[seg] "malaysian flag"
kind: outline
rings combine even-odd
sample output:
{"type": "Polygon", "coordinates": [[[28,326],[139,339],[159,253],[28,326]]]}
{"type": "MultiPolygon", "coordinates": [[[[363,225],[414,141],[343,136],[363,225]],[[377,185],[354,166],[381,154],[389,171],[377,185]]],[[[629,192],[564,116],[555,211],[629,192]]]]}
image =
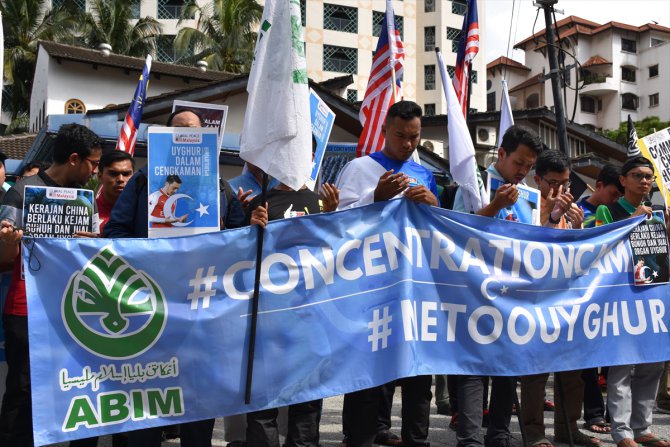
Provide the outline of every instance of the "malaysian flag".
{"type": "Polygon", "coordinates": [[[146,95],[149,79],[152,58],[149,54],[146,59],[144,67],[128,111],[123,124],[121,130],[117,143],[116,149],[124,151],[134,155],[137,133],[141,120],[143,108],[146,99],[146,95]]]}
{"type": "Polygon", "coordinates": [[[453,85],[464,115],[467,116],[467,105],[469,70],[469,63],[479,51],[479,31],[477,5],[476,0],[468,0],[466,13],[461,32],[456,65],[453,80],[453,85]]]}
{"type": "Polygon", "coordinates": [[[373,57],[371,73],[359,114],[359,119],[363,127],[357,147],[357,156],[361,156],[382,150],[384,145],[384,138],[381,131],[382,125],[386,117],[388,109],[400,95],[399,90],[403,71],[404,51],[399,32],[396,28],[394,14],[391,0],[386,0],[386,12],[377,47],[373,57]]]}

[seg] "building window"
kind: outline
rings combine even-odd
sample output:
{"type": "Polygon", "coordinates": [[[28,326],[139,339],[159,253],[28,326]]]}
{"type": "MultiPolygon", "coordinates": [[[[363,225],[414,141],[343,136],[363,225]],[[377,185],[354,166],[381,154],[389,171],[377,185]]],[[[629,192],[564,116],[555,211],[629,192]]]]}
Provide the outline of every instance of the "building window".
{"type": "Polygon", "coordinates": [[[452,0],[452,13],[464,16],[466,14],[467,8],[467,2],[464,0],[452,0]]]}
{"type": "Polygon", "coordinates": [[[487,111],[495,111],[496,109],[496,93],[495,91],[493,92],[487,93],[487,111]]]}
{"type": "Polygon", "coordinates": [[[539,122],[539,136],[542,142],[552,149],[558,147],[557,142],[557,134],[555,128],[543,122],[539,122]]]}
{"type": "Polygon", "coordinates": [[[84,104],[81,100],[77,99],[71,99],[66,101],[64,109],[65,114],[82,114],[86,113],[86,108],[84,104]]]}
{"type": "Polygon", "coordinates": [[[623,67],[622,65],[621,70],[622,81],[632,82],[636,82],[636,72],[635,68],[629,67],[623,67]]]}
{"type": "Polygon", "coordinates": [[[347,101],[354,103],[358,101],[358,91],[354,89],[347,89],[347,93],[346,91],[347,97],[347,101]]]}
{"type": "Polygon", "coordinates": [[[176,52],[174,48],[174,43],[175,35],[161,35],[157,37],[156,46],[156,59],[161,62],[173,62],[177,61],[176,52]]]}
{"type": "MultiPolygon", "coordinates": [[[[86,1],[84,0],[74,0],[68,3],[72,5],[76,11],[84,12],[85,10],[86,1]]],[[[52,7],[56,8],[65,5],[67,2],[68,4],[67,0],[52,0],[52,7]]]]}
{"type": "Polygon", "coordinates": [[[432,103],[428,104],[424,104],[424,115],[427,116],[433,116],[436,114],[436,110],[435,103],[432,103]]]}
{"type": "Polygon", "coordinates": [[[650,43],[651,47],[657,46],[662,44],[665,42],[664,40],[652,37],[651,38],[650,43]]]}
{"type": "Polygon", "coordinates": [[[435,0],[424,0],[424,12],[434,12],[435,10],[435,0]]]}
{"type": "MultiPolygon", "coordinates": [[[[385,12],[373,11],[373,37],[380,37],[382,25],[385,19],[385,12]]],[[[403,17],[395,15],[395,24],[402,40],[404,37],[404,28],[403,17]]]]}
{"type": "Polygon", "coordinates": [[[139,19],[140,17],[140,0],[130,0],[130,4],[129,4],[131,12],[131,18],[134,19],[139,19]]]}
{"type": "Polygon", "coordinates": [[[621,50],[625,52],[636,53],[636,41],[634,40],[629,39],[621,38],[621,50]]]}
{"type": "Polygon", "coordinates": [[[435,47],[435,26],[429,27],[424,27],[424,50],[427,52],[434,51],[435,47]]]}
{"type": "Polygon", "coordinates": [[[649,69],[649,78],[651,78],[655,77],[659,75],[659,67],[657,63],[656,65],[650,66],[649,69]]]}
{"type": "Polygon", "coordinates": [[[596,113],[596,108],[597,102],[594,98],[587,96],[581,96],[580,99],[580,110],[583,112],[592,113],[596,113]]]}
{"type": "Polygon", "coordinates": [[[649,95],[649,107],[654,107],[659,105],[659,93],[654,93],[656,94],[649,95]]]}
{"type": "Polygon", "coordinates": [[[180,0],[158,0],[157,7],[157,13],[158,19],[180,19],[182,11],[184,5],[184,1],[180,0]]]}
{"type": "Polygon", "coordinates": [[[622,95],[622,109],[629,110],[637,110],[637,109],[639,105],[639,100],[637,96],[631,93],[626,93],[622,95]]]}
{"type": "Polygon", "coordinates": [[[569,151],[571,158],[581,156],[586,154],[586,148],[585,141],[568,135],[568,139],[569,151]]]}
{"type": "Polygon", "coordinates": [[[424,65],[424,90],[435,90],[435,65],[424,65]]]}
{"type": "Polygon", "coordinates": [[[358,12],[357,8],[335,5],[326,3],[324,6],[324,29],[346,32],[353,33],[358,33],[358,28],[357,24],[358,18],[358,12]]]}
{"type": "Polygon", "coordinates": [[[357,50],[354,48],[343,47],[328,45],[324,45],[323,54],[323,70],[352,74],[357,74],[357,50]]]}
{"type": "Polygon", "coordinates": [[[461,30],[455,28],[447,27],[447,39],[452,41],[451,42],[451,49],[453,53],[457,53],[460,40],[461,30]]]}
{"type": "Polygon", "coordinates": [[[471,75],[472,83],[477,83],[478,81],[478,74],[476,70],[472,70],[471,75]]]}

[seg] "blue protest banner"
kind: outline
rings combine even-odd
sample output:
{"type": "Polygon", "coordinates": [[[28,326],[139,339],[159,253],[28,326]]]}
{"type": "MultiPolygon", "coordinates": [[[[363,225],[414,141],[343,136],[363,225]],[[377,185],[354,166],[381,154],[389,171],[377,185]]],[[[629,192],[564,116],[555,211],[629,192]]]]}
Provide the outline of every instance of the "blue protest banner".
{"type": "Polygon", "coordinates": [[[148,231],[149,237],[183,236],[219,230],[219,215],[218,136],[216,128],[177,128],[155,127],[148,130],[148,231]]]}
{"type": "Polygon", "coordinates": [[[263,258],[257,344],[251,405],[243,405],[251,292],[253,288],[255,243],[253,227],[170,239],[80,240],[35,239],[23,252],[32,269],[26,263],[35,440],[38,445],[94,435],[202,419],[311,400],[383,384],[400,377],[424,374],[522,375],[606,365],[652,362],[670,359],[666,286],[635,287],[627,235],[641,220],[632,219],[588,230],[556,230],[496,220],[429,207],[400,199],[356,209],[271,222],[267,227],[263,258]]]}

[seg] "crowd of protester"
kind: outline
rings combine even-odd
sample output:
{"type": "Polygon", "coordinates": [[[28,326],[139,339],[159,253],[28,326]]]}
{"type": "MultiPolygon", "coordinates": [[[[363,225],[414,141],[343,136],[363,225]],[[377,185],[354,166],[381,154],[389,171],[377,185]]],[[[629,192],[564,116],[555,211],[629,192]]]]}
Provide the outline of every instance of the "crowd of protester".
{"type": "MultiPolygon", "coordinates": [[[[523,443],[510,432],[510,421],[516,412],[525,430],[526,447],[552,447],[544,422],[544,411],[555,411],[553,441],[591,447],[598,447],[600,439],[587,433],[610,434],[618,447],[670,447],[670,443],[651,432],[652,410],[670,413],[667,362],[554,373],[555,403],[545,397],[549,372],[525,377],[435,376],[437,413],[452,417],[449,426],[456,431],[457,447],[514,447],[523,443]]],[[[3,193],[0,232],[0,263],[12,269],[12,281],[4,309],[3,318],[8,374],[0,418],[0,446],[33,446],[32,432],[28,325],[25,283],[21,275],[20,244],[22,233],[17,220],[23,205],[23,187],[30,185],[72,188],[84,185],[95,174],[102,189],[96,200],[100,224],[92,233],[77,233],[76,237],[148,238],[147,175],[144,169],[135,170],[135,159],[122,151],[103,152],[101,139],[83,125],[63,125],[55,139],[52,165],[27,164],[13,187],[3,193]]],[[[436,206],[447,204],[456,211],[465,211],[461,189],[455,189],[455,197],[445,198],[446,189],[440,194],[432,172],[411,160],[421,137],[421,107],[410,101],[401,101],[391,106],[382,131],[386,140],[383,151],[353,160],[343,168],[335,185],[323,184],[318,194],[303,186],[298,192],[272,179],[264,204],[260,198],[263,173],[258,167],[248,164],[240,177],[220,181],[220,229],[259,225],[282,218],[350,208],[402,197],[420,204],[436,206]]],[[[590,196],[580,199],[571,195],[571,162],[562,152],[544,148],[538,136],[522,126],[511,126],[504,135],[497,159],[483,174],[504,180],[489,203],[476,212],[482,216],[531,224],[532,212],[519,198],[518,184],[524,184],[530,173],[541,195],[540,225],[561,229],[581,229],[652,212],[648,199],[655,177],[654,166],[643,157],[631,157],[619,168],[608,165],[602,169],[590,196]]],[[[359,447],[377,445],[417,447],[428,446],[432,376],[415,376],[345,395],[342,412],[343,436],[342,447],[359,447]],[[402,424],[399,435],[391,430],[391,409],[396,386],[402,387],[402,424]]],[[[322,400],[294,404],[285,409],[270,409],[224,418],[226,439],[231,447],[279,447],[281,431],[287,447],[318,447],[322,400]]],[[[211,446],[214,419],[181,424],[174,429],[152,428],[114,435],[113,446],[158,447],[166,433],[178,433],[183,447],[211,446]]],[[[170,115],[166,125],[177,127],[203,127],[203,121],[196,110],[183,109],[170,115]]],[[[72,446],[96,446],[97,437],[70,442],[72,446]]],[[[0,172],[4,176],[4,156],[0,155],[0,172]]]]}

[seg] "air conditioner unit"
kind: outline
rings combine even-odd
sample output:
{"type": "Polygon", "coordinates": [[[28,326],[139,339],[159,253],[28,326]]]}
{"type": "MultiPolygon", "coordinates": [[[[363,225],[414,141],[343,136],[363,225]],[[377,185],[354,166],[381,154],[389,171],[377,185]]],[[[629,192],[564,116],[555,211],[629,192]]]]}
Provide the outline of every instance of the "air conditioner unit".
{"type": "Polygon", "coordinates": [[[498,151],[495,147],[485,152],[476,151],[476,161],[479,166],[487,167],[493,163],[497,160],[498,151]]]}
{"type": "Polygon", "coordinates": [[[476,144],[486,146],[495,147],[497,143],[497,132],[495,127],[489,126],[476,126],[476,144]]]}

